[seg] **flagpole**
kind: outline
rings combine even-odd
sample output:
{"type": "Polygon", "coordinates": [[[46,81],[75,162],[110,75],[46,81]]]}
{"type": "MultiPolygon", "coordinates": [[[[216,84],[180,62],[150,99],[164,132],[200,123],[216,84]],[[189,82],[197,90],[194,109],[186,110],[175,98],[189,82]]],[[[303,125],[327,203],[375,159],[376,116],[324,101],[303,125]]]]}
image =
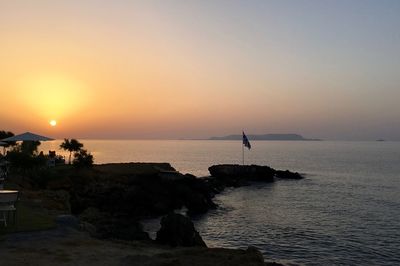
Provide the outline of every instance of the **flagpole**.
{"type": "Polygon", "coordinates": [[[242,142],[242,165],[244,165],[244,146],[242,142]]]}
{"type": "Polygon", "coordinates": [[[244,143],[243,139],[244,131],[242,128],[242,139],[241,144],[242,142],[241,146],[242,144],[242,165],[244,165],[244,143]]]}

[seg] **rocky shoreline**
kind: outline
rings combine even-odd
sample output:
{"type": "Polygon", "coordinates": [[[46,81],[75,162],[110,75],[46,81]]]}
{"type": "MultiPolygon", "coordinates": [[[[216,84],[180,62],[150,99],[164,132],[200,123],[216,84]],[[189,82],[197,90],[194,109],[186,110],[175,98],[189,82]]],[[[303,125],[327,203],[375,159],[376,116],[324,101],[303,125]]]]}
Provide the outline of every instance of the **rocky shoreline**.
{"type": "Polygon", "coordinates": [[[217,207],[212,198],[227,187],[236,187],[248,185],[252,182],[273,182],[276,178],[296,179],[303,178],[300,174],[287,171],[278,171],[266,166],[216,165],[209,168],[211,177],[199,178],[189,174],[184,175],[178,172],[169,164],[106,164],[97,166],[90,172],[86,172],[84,176],[72,176],[69,190],[70,196],[71,213],[80,217],[95,236],[101,238],[115,238],[129,240],[138,240],[149,239],[148,233],[142,231],[139,221],[145,218],[152,218],[166,215],[178,209],[186,208],[189,216],[205,213],[209,210],[217,207]]]}
{"type": "Polygon", "coordinates": [[[0,239],[0,247],[1,265],[14,266],[50,266],[54,265],[75,266],[177,266],[218,266],[233,265],[264,266],[268,265],[273,266],[281,264],[264,262],[262,255],[257,249],[250,247],[244,250],[238,249],[231,249],[196,247],[172,247],[148,241],[126,241],[113,239],[103,240],[91,237],[88,233],[60,223],[56,229],[34,232],[17,233],[4,236],[0,239]]]}
{"type": "Polygon", "coordinates": [[[164,224],[157,234],[157,243],[186,247],[195,246],[204,247],[205,243],[195,230],[190,220],[184,216],[180,217],[173,214],[174,210],[186,207],[188,215],[205,213],[209,210],[217,207],[212,198],[227,187],[237,187],[251,184],[251,182],[273,182],[279,179],[299,179],[303,177],[299,174],[288,171],[278,171],[267,166],[247,165],[214,165],[209,168],[210,177],[198,178],[189,174],[184,175],[178,172],[168,163],[120,163],[96,165],[91,168],[79,169],[69,167],[56,169],[56,178],[50,178],[41,182],[40,187],[32,180],[23,176],[15,176],[14,181],[28,197],[39,197],[44,207],[64,213],[69,213],[79,218],[80,229],[86,231],[93,237],[100,239],[117,239],[125,241],[151,241],[148,233],[143,231],[140,221],[143,219],[164,216],[164,224]]]}

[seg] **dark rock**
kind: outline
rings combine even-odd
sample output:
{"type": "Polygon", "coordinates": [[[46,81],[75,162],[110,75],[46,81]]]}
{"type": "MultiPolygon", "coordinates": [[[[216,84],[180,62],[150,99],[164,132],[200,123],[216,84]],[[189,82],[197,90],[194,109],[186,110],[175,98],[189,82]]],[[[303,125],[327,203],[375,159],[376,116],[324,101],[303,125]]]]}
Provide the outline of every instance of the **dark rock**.
{"type": "Polygon", "coordinates": [[[143,231],[142,225],[136,220],[124,219],[118,219],[116,220],[112,220],[112,222],[108,224],[104,224],[100,228],[99,232],[103,234],[103,236],[110,236],[111,238],[115,238],[125,240],[150,240],[149,234],[143,231]]]}
{"type": "Polygon", "coordinates": [[[199,214],[207,212],[208,210],[216,207],[215,203],[212,200],[213,195],[210,190],[207,184],[203,180],[191,175],[184,175],[185,178],[171,184],[169,184],[173,186],[172,190],[174,190],[176,194],[175,196],[182,200],[182,205],[187,207],[189,214],[199,214]]]}
{"type": "Polygon", "coordinates": [[[274,262],[265,262],[265,266],[285,266],[285,265],[280,263],[274,262]]]}
{"type": "Polygon", "coordinates": [[[172,181],[177,180],[181,180],[186,177],[178,171],[169,171],[161,170],[158,174],[161,179],[164,180],[170,180],[172,181]]]}
{"type": "Polygon", "coordinates": [[[236,187],[242,186],[254,181],[261,182],[273,182],[275,178],[288,179],[302,179],[303,177],[299,173],[295,172],[276,170],[268,166],[250,165],[242,165],[224,164],[222,165],[214,165],[209,168],[209,172],[214,179],[208,179],[208,181],[212,186],[218,190],[225,186],[236,187]]]}
{"type": "Polygon", "coordinates": [[[111,216],[108,212],[102,212],[96,208],[90,207],[83,212],[80,216],[82,222],[82,226],[84,230],[88,231],[92,236],[103,239],[114,238],[125,240],[149,240],[150,238],[147,232],[143,232],[142,226],[136,219],[128,216],[121,216],[115,215],[111,216]]]}
{"type": "Polygon", "coordinates": [[[68,227],[76,229],[80,228],[79,227],[79,219],[76,217],[72,215],[60,215],[56,217],[55,221],[57,225],[64,227],[68,227]]]}
{"type": "Polygon", "coordinates": [[[205,182],[191,175],[183,175],[175,171],[168,168],[169,164],[155,164],[154,168],[149,168],[152,164],[145,164],[146,168],[141,169],[141,164],[134,164],[134,167],[122,163],[122,167],[126,170],[116,169],[119,165],[102,166],[98,177],[89,178],[90,182],[87,182],[81,179],[88,179],[86,176],[75,181],[71,190],[71,207],[73,213],[79,214],[89,207],[95,207],[104,212],[112,214],[121,212],[138,218],[147,217],[154,217],[167,214],[175,209],[179,209],[186,206],[191,214],[203,213],[216,206],[212,200],[213,193],[210,193],[209,187],[205,182]],[[142,171],[138,171],[135,167],[138,167],[142,171]],[[108,178],[104,178],[108,175],[112,175],[108,178]],[[164,167],[160,169],[160,165],[164,167]]]}
{"type": "MultiPolygon", "coordinates": [[[[169,164],[127,164],[113,164],[109,165],[95,166],[93,170],[87,170],[82,177],[76,176],[72,178],[71,196],[70,200],[72,213],[80,215],[81,219],[96,228],[96,235],[101,238],[139,239],[148,238],[148,234],[142,231],[137,222],[144,218],[166,215],[176,209],[187,208],[189,214],[205,213],[211,208],[217,207],[212,200],[213,194],[205,181],[189,174],[185,175],[175,171],[169,164]]],[[[89,225],[91,233],[93,228],[89,225]]]]}
{"type": "Polygon", "coordinates": [[[283,171],[281,170],[277,170],[276,172],[276,176],[277,178],[286,179],[301,179],[304,177],[299,174],[300,173],[295,172],[291,172],[287,170],[283,171]]]}
{"type": "Polygon", "coordinates": [[[187,247],[196,246],[201,246],[206,247],[206,245],[199,234],[195,229],[192,221],[188,218],[180,214],[171,213],[161,219],[161,228],[157,233],[156,242],[163,244],[167,244],[171,246],[183,246],[187,247]]]}
{"type": "Polygon", "coordinates": [[[250,181],[274,182],[275,170],[267,166],[249,165],[242,165],[224,164],[222,165],[216,165],[209,167],[209,171],[212,176],[216,178],[225,182],[227,186],[232,186],[234,187],[246,185],[250,181]]]}
{"type": "Polygon", "coordinates": [[[248,246],[248,247],[245,252],[248,256],[253,258],[254,261],[264,262],[264,259],[262,254],[256,247],[252,246],[248,246]]]}

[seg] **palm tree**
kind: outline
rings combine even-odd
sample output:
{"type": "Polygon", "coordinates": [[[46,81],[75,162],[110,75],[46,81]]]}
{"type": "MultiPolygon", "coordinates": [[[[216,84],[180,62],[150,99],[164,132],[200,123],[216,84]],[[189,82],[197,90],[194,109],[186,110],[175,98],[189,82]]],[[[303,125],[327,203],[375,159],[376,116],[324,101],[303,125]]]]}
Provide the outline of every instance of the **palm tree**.
{"type": "Polygon", "coordinates": [[[64,139],[64,141],[65,142],[61,143],[60,148],[62,149],[70,152],[69,157],[69,164],[71,164],[71,158],[72,152],[76,152],[80,151],[83,146],[84,145],[77,140],[75,139],[68,140],[70,139],[64,139]]]}

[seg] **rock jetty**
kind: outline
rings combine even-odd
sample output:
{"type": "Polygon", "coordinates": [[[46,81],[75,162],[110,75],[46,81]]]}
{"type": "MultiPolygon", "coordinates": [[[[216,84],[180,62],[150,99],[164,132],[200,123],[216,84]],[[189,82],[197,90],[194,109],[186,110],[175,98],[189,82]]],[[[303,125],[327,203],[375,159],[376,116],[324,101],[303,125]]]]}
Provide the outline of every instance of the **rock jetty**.
{"type": "Polygon", "coordinates": [[[226,164],[219,165],[214,165],[208,168],[212,178],[209,178],[209,182],[213,184],[214,188],[218,188],[220,190],[227,186],[230,187],[238,187],[242,186],[247,185],[251,182],[273,182],[277,179],[301,179],[304,177],[302,175],[296,172],[292,172],[287,170],[284,171],[280,170],[276,170],[268,166],[250,165],[226,164]]]}

